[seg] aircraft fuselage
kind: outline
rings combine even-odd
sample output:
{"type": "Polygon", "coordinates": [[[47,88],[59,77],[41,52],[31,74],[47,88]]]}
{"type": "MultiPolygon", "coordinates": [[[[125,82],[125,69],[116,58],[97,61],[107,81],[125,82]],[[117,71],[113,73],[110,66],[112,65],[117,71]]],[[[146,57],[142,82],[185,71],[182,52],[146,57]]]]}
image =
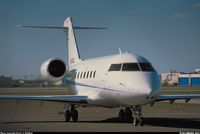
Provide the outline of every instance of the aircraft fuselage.
{"type": "Polygon", "coordinates": [[[97,105],[107,107],[129,106],[136,105],[142,105],[153,102],[157,97],[159,95],[160,85],[159,77],[156,71],[152,67],[149,61],[147,61],[144,57],[128,53],[120,54],[102,57],[83,60],[74,66],[69,69],[73,75],[73,79],[74,83],[69,85],[71,90],[73,89],[74,94],[81,95],[88,95],[88,103],[91,105],[97,105]],[[150,65],[151,67],[147,66],[150,65]]]}

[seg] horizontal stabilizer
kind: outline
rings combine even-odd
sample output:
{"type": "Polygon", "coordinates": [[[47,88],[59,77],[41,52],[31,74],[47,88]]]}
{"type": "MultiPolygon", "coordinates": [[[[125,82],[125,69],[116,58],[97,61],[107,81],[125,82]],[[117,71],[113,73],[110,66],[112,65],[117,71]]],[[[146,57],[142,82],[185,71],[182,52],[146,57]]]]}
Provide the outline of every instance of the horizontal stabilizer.
{"type": "MultiPolygon", "coordinates": [[[[15,26],[21,27],[34,28],[40,28],[53,29],[69,29],[67,27],[53,26],[39,26],[25,25],[17,25],[15,26]]],[[[109,28],[99,27],[86,27],[74,26],[73,29],[89,29],[93,30],[98,29],[96,30],[100,29],[98,30],[103,29],[107,29],[109,28]]]]}

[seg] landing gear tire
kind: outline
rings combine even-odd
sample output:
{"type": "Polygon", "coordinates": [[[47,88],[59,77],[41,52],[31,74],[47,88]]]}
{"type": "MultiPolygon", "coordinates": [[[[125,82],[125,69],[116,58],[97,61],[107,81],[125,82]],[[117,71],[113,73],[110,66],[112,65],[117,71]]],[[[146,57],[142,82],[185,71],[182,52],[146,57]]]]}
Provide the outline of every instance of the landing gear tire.
{"type": "Polygon", "coordinates": [[[72,121],[74,122],[77,122],[78,120],[78,111],[74,108],[76,108],[75,105],[66,105],[65,110],[65,122],[69,122],[72,117],[72,121]]]}
{"type": "Polygon", "coordinates": [[[125,119],[125,112],[122,108],[119,112],[119,119],[120,121],[124,121],[125,119]]]}
{"type": "Polygon", "coordinates": [[[125,120],[129,123],[131,123],[133,119],[132,116],[132,112],[130,108],[128,107],[126,107],[125,110],[125,120]]]}
{"type": "Polygon", "coordinates": [[[71,117],[71,113],[68,109],[65,113],[65,122],[69,122],[71,117]]]}
{"type": "Polygon", "coordinates": [[[78,120],[78,111],[74,109],[74,110],[71,111],[72,120],[73,122],[77,122],[78,120]]]}

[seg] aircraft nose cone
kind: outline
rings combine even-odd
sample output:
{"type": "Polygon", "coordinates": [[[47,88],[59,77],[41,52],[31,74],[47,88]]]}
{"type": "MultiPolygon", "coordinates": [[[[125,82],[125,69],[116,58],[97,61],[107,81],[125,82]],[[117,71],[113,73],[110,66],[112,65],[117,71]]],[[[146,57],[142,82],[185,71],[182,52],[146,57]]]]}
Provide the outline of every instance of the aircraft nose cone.
{"type": "Polygon", "coordinates": [[[158,91],[160,88],[160,83],[157,73],[150,73],[152,74],[148,74],[146,75],[142,85],[142,88],[145,94],[153,94],[157,92],[158,92],[158,91]]]}

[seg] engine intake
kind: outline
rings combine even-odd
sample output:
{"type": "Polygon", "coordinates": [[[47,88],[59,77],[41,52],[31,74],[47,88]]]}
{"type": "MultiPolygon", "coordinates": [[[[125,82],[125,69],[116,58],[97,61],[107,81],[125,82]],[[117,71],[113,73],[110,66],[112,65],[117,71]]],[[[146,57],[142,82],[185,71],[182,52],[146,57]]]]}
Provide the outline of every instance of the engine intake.
{"type": "Polygon", "coordinates": [[[42,78],[47,80],[51,82],[56,82],[60,81],[63,77],[66,71],[66,65],[64,61],[62,59],[58,58],[52,58],[54,59],[50,59],[44,62],[41,67],[41,74],[42,78]]]}
{"type": "Polygon", "coordinates": [[[48,69],[49,74],[54,77],[60,77],[65,73],[66,67],[64,63],[60,60],[54,60],[50,62],[47,69],[48,69]]]}

